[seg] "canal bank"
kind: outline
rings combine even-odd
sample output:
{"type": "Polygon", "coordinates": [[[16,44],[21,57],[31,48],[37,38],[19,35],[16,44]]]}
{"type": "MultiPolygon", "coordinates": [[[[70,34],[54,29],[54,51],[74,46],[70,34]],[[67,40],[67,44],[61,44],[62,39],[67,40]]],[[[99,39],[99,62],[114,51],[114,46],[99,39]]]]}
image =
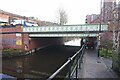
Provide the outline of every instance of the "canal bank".
{"type": "Polygon", "coordinates": [[[20,57],[28,55],[33,54],[38,51],[48,47],[53,45],[47,45],[45,46],[44,46],[30,50],[31,51],[23,51],[19,49],[5,49],[1,50],[2,54],[2,58],[11,58],[20,57]]]}
{"type": "MultiPolygon", "coordinates": [[[[51,46],[55,46],[56,45],[57,46],[56,44],[53,45],[50,44],[43,46],[29,50],[30,51],[23,51],[20,49],[14,49],[8,48],[0,50],[2,51],[2,58],[9,58],[20,57],[32,54],[36,53],[38,51],[51,46]]],[[[74,39],[70,41],[66,42],[64,44],[60,44],[63,45],[68,46],[81,46],[81,39],[80,38],[78,39],[74,39]]],[[[61,45],[59,44],[58,46],[59,46],[61,45]]]]}

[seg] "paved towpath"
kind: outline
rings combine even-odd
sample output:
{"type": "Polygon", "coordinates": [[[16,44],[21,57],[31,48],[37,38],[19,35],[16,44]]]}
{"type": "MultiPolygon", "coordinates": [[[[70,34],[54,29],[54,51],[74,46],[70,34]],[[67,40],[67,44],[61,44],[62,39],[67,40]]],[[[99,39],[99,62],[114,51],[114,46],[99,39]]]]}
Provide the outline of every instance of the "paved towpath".
{"type": "Polygon", "coordinates": [[[85,54],[84,55],[82,67],[81,71],[79,68],[78,70],[78,74],[79,72],[78,77],[81,78],[117,78],[117,75],[111,70],[109,66],[106,66],[109,65],[111,65],[111,61],[110,60],[106,61],[102,58],[97,57],[97,53],[96,50],[86,50],[85,54]],[[107,65],[105,64],[107,63],[107,65]]]}

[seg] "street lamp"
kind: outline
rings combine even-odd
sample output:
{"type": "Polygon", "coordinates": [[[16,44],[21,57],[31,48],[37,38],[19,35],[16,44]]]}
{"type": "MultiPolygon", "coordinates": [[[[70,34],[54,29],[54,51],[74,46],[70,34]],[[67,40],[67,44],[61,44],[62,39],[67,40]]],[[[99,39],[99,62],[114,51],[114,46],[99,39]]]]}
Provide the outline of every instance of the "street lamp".
{"type": "Polygon", "coordinates": [[[102,11],[102,0],[101,0],[100,7],[100,14],[99,21],[100,21],[98,34],[98,45],[97,43],[98,47],[97,45],[98,51],[98,56],[99,58],[100,46],[100,37],[101,27],[101,23],[102,11]]]}

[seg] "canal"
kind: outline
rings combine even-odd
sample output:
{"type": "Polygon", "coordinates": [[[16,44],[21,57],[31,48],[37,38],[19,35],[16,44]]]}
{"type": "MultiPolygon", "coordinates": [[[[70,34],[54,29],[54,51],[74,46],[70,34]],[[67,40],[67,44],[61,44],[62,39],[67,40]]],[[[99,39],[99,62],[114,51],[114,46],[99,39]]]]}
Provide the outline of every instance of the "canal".
{"type": "MultiPolygon", "coordinates": [[[[73,56],[73,54],[74,54],[78,51],[80,47],[78,46],[73,46],[75,45],[69,46],[70,43],[74,44],[76,43],[75,39],[74,41],[67,43],[65,44],[67,45],[54,45],[50,46],[38,51],[35,53],[25,56],[11,58],[3,59],[2,62],[2,71],[5,75],[6,74],[19,78],[47,78],[53,73],[68,60],[69,57],[73,56]]],[[[68,70],[67,66],[60,75],[59,73],[59,77],[65,77],[66,75],[66,73],[68,70]]],[[[77,44],[81,43],[78,40],[77,44]]]]}

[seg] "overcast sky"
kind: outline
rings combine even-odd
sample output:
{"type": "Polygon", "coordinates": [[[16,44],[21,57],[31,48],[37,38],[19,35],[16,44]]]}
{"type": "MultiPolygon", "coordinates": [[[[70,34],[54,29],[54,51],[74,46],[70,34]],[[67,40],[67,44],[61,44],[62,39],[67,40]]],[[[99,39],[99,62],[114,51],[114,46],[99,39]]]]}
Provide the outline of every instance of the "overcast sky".
{"type": "Polygon", "coordinates": [[[100,0],[0,0],[0,9],[2,9],[2,10],[17,14],[24,16],[32,16],[37,17],[41,20],[49,21],[54,22],[58,21],[56,19],[57,14],[58,16],[58,10],[59,8],[63,8],[66,12],[68,15],[68,24],[83,24],[85,21],[85,16],[88,14],[99,14],[100,12],[100,0]]]}

